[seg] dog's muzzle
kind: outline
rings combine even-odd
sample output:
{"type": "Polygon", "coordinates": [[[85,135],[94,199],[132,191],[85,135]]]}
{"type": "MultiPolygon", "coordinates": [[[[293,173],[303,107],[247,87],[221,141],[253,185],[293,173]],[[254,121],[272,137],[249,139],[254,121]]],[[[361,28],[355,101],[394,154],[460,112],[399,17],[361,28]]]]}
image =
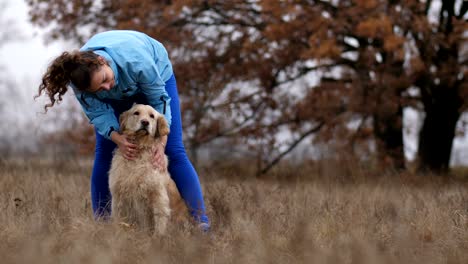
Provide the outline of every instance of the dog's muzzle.
{"type": "Polygon", "coordinates": [[[146,131],[144,132],[149,133],[148,129],[149,127],[149,122],[145,120],[142,120],[140,123],[140,127],[137,131],[137,132],[142,131],[146,131]]]}

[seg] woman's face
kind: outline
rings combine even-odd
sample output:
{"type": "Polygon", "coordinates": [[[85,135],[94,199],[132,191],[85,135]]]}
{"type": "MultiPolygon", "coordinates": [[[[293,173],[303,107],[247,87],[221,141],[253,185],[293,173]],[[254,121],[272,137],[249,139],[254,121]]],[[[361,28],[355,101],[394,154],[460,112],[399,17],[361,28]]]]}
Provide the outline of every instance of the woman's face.
{"type": "Polygon", "coordinates": [[[108,91],[114,87],[115,83],[113,70],[112,69],[102,57],[100,57],[104,62],[99,68],[99,69],[94,72],[91,77],[91,82],[90,87],[88,91],[94,93],[101,91],[108,91]]]}

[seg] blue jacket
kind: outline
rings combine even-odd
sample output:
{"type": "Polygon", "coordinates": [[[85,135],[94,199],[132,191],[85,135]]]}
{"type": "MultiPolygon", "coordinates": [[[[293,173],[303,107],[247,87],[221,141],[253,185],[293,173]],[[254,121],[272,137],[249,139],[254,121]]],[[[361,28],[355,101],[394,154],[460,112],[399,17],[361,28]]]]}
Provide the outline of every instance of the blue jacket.
{"type": "Polygon", "coordinates": [[[165,83],[173,74],[172,66],[166,50],[162,44],[154,39],[143,33],[125,30],[117,30],[100,33],[95,35],[79,50],[84,51],[90,50],[106,59],[114,73],[115,77],[115,86],[109,91],[100,91],[96,93],[91,93],[79,91],[71,84],[76,96],[90,122],[95,126],[99,134],[110,140],[110,133],[115,130],[119,130],[118,120],[114,114],[114,109],[107,103],[105,99],[122,100],[137,93],[143,93],[151,106],[164,115],[170,127],[171,122],[170,99],[165,89],[165,83]]]}

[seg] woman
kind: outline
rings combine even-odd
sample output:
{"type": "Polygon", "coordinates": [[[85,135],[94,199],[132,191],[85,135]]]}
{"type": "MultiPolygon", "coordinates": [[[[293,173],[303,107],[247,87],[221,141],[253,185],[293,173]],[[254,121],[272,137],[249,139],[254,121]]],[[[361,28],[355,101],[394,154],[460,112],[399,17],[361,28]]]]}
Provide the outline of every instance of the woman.
{"type": "Polygon", "coordinates": [[[203,230],[208,230],[209,226],[198,176],[187,156],[182,140],[182,132],[181,117],[176,82],[167,52],[161,43],[140,32],[119,30],[100,33],[92,37],[79,51],[63,53],[52,62],[43,77],[38,96],[43,93],[47,94],[51,102],[45,106],[45,110],[61,100],[62,95],[71,87],[84,112],[94,126],[96,136],[95,159],[91,179],[91,194],[94,216],[98,218],[110,216],[110,192],[108,184],[108,172],[110,168],[113,150],[117,147],[127,159],[134,159],[137,153],[136,145],[119,133],[118,116],[136,103],[149,104],[165,116],[170,127],[170,134],[165,140],[167,145],[155,146],[153,166],[164,166],[163,159],[164,148],[169,160],[169,171],[189,209],[191,214],[203,230]]]}

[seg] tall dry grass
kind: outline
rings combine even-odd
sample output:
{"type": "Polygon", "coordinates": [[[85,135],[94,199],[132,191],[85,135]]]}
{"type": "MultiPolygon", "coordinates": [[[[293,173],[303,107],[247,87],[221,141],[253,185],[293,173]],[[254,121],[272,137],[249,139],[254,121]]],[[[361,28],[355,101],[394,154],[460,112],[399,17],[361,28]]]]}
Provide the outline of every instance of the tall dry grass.
{"type": "Polygon", "coordinates": [[[93,222],[91,215],[89,192],[89,177],[91,166],[90,162],[28,160],[0,161],[0,263],[304,263],[468,263],[468,182],[461,180],[447,180],[436,176],[388,173],[381,175],[376,171],[333,163],[323,163],[318,166],[283,166],[262,179],[247,177],[245,167],[199,168],[209,216],[212,221],[212,231],[205,235],[192,228],[172,227],[167,236],[152,238],[146,234],[120,225],[93,222]]]}

